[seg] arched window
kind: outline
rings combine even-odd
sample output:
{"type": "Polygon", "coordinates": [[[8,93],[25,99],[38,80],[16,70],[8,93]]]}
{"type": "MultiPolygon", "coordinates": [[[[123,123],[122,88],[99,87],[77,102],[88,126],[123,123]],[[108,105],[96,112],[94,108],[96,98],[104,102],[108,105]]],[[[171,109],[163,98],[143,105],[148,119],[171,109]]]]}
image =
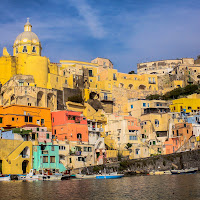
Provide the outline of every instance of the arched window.
{"type": "Polygon", "coordinates": [[[27,47],[25,46],[23,46],[23,51],[22,52],[26,53],[27,51],[27,47]]]}
{"type": "Polygon", "coordinates": [[[36,47],[34,46],[33,45],[32,52],[36,52],[36,47]]]}
{"type": "Polygon", "coordinates": [[[82,134],[80,133],[77,134],[77,139],[80,139],[78,140],[82,139],[82,134]]]}

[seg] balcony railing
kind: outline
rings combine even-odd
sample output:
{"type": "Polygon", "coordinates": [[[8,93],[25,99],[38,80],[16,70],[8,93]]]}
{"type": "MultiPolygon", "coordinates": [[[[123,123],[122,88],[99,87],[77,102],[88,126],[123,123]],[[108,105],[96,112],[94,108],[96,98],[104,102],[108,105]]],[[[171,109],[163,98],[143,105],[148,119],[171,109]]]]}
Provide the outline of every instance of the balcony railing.
{"type": "Polygon", "coordinates": [[[88,127],[88,131],[99,132],[103,132],[103,128],[98,128],[92,127],[88,127]]]}

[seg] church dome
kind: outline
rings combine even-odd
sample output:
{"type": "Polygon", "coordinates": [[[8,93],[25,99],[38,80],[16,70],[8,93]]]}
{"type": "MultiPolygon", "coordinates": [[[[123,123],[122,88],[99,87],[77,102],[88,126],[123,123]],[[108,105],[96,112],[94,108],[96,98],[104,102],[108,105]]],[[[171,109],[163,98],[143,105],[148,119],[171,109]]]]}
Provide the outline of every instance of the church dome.
{"type": "Polygon", "coordinates": [[[34,32],[26,31],[24,32],[23,32],[17,36],[17,37],[15,41],[18,41],[16,40],[21,41],[25,39],[30,40],[32,40],[30,41],[35,40],[35,42],[40,42],[38,37],[34,32]]]}
{"type": "Polygon", "coordinates": [[[37,35],[33,32],[32,31],[32,26],[29,21],[29,18],[27,18],[27,21],[25,25],[24,26],[24,32],[23,32],[17,36],[13,46],[13,55],[15,56],[19,54],[20,53],[32,54],[37,55],[41,55],[41,44],[39,39],[37,35]]]}
{"type": "Polygon", "coordinates": [[[28,17],[26,24],[24,26],[24,32],[23,32],[17,36],[17,39],[16,37],[15,43],[17,43],[25,40],[26,42],[26,39],[31,41],[35,43],[40,42],[40,41],[37,35],[33,32],[32,31],[32,26],[29,21],[29,19],[28,17]]]}

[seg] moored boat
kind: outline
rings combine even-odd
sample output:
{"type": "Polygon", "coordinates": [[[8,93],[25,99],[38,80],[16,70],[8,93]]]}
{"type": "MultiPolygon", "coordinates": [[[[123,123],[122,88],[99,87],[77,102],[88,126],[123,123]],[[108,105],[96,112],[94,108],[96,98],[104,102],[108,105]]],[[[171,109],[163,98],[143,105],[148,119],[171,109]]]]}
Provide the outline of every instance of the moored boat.
{"type": "Polygon", "coordinates": [[[75,177],[79,179],[89,179],[96,178],[96,174],[88,174],[90,175],[84,174],[76,174],[75,177]]]}
{"type": "Polygon", "coordinates": [[[187,169],[177,170],[171,170],[171,173],[174,174],[183,174],[190,173],[188,174],[192,173],[196,173],[198,171],[198,167],[194,168],[187,169]]]}
{"type": "Polygon", "coordinates": [[[96,175],[96,179],[116,179],[121,178],[125,175],[123,174],[118,174],[114,172],[115,173],[104,174],[100,175],[96,175]]]}
{"type": "Polygon", "coordinates": [[[11,180],[10,175],[1,175],[0,177],[0,181],[10,181],[11,180]]]}

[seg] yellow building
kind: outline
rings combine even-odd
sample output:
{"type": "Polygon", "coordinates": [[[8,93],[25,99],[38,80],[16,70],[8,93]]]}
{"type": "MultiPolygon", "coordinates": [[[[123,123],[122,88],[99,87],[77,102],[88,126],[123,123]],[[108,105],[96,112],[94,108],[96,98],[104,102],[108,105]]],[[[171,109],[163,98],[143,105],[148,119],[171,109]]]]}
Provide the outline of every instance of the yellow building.
{"type": "Polygon", "coordinates": [[[2,173],[5,174],[20,174],[29,173],[32,168],[32,142],[30,141],[13,140],[1,139],[0,142],[0,163],[2,166],[2,173]]]}
{"type": "Polygon", "coordinates": [[[128,113],[132,116],[137,117],[135,118],[140,118],[142,115],[152,113],[158,113],[162,114],[169,112],[169,105],[171,102],[172,101],[158,100],[147,100],[129,99],[128,102],[128,113]]]}
{"type": "Polygon", "coordinates": [[[195,113],[200,111],[200,95],[198,94],[193,94],[187,97],[188,98],[183,98],[177,99],[172,101],[172,105],[170,105],[170,108],[171,112],[182,112],[191,113],[195,113]]]}

